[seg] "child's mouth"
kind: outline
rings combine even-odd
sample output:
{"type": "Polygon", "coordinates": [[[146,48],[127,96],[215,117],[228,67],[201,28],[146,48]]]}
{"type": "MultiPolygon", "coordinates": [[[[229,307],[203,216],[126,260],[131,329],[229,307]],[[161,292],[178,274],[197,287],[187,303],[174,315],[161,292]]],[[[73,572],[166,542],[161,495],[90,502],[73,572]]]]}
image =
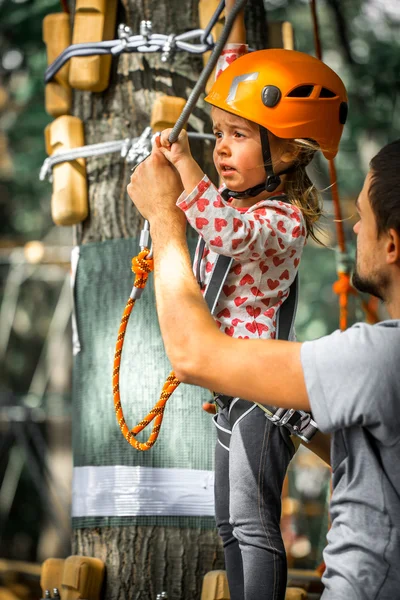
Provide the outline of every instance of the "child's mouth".
{"type": "Polygon", "coordinates": [[[224,165],[222,166],[221,167],[221,175],[224,176],[228,176],[233,174],[237,171],[233,167],[225,165],[224,165]]]}

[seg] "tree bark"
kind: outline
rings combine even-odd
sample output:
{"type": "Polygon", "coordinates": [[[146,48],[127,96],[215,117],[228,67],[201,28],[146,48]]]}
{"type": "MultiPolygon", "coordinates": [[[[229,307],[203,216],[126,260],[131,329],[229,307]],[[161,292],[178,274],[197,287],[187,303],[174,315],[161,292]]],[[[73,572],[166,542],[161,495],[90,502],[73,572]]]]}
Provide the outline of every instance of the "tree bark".
{"type": "MultiPolygon", "coordinates": [[[[223,568],[223,553],[216,531],[191,528],[181,529],[168,527],[130,526],[80,529],[74,531],[72,545],[74,554],[95,556],[104,560],[107,570],[104,598],[108,600],[155,600],[157,592],[167,591],[169,600],[196,600],[200,598],[202,577],[210,570],[223,568]]],[[[138,136],[150,122],[151,107],[160,93],[187,98],[197,81],[203,65],[201,56],[179,52],[168,64],[161,63],[161,54],[122,54],[114,59],[109,87],[104,93],[75,92],[73,113],[84,121],[86,144],[138,136]]],[[[88,159],[87,164],[90,212],[89,217],[78,230],[78,241],[82,244],[119,238],[138,237],[143,222],[126,193],[131,168],[114,154],[88,159]]],[[[151,20],[154,33],[181,33],[198,27],[198,0],[122,0],[117,21],[127,23],[137,34],[141,20],[151,20]]],[[[248,6],[249,43],[253,48],[265,45],[266,27],[264,8],[261,0],[253,0],[248,6]]],[[[189,121],[189,129],[211,131],[208,106],[200,99],[189,121]]],[[[191,146],[204,171],[216,180],[213,166],[211,145],[198,143],[191,146]]]]}

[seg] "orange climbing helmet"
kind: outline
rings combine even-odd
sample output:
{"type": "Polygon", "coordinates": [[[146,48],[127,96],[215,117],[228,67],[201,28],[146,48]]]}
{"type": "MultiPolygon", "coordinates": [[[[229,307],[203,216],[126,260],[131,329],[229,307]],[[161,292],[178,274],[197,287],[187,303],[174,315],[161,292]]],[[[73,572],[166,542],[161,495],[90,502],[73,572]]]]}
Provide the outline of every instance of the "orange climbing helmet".
{"type": "Polygon", "coordinates": [[[220,74],[205,100],[212,105],[256,123],[268,130],[277,137],[286,139],[305,138],[316,140],[326,159],[333,159],[337,153],[340,139],[347,116],[347,96],[345,87],[342,81],[334,71],[320,60],[301,52],[281,49],[269,49],[249,53],[237,59],[220,74]]]}

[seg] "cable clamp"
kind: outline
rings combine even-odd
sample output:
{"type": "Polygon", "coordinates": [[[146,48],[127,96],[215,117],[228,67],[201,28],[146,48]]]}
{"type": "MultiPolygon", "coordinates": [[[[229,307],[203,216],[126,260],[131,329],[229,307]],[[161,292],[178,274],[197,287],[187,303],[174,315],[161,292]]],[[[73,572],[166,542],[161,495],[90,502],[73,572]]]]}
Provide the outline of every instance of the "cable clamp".
{"type": "Polygon", "coordinates": [[[151,148],[151,142],[152,132],[151,127],[148,126],[132,145],[128,152],[126,157],[126,161],[131,164],[140,162],[146,158],[150,154],[151,148]]]}
{"type": "Polygon", "coordinates": [[[118,39],[120,40],[120,44],[117,45],[111,49],[111,54],[117,55],[123,52],[127,49],[129,38],[133,36],[133,32],[131,28],[127,25],[121,22],[118,26],[118,39]]]}
{"type": "Polygon", "coordinates": [[[176,46],[176,35],[174,34],[170,34],[167,39],[167,40],[162,49],[161,62],[165,63],[172,59],[174,52],[175,54],[176,46]]]}
{"type": "Polygon", "coordinates": [[[149,38],[151,37],[152,33],[152,21],[148,20],[142,20],[140,23],[140,35],[145,39],[146,43],[149,43],[149,38]]]}

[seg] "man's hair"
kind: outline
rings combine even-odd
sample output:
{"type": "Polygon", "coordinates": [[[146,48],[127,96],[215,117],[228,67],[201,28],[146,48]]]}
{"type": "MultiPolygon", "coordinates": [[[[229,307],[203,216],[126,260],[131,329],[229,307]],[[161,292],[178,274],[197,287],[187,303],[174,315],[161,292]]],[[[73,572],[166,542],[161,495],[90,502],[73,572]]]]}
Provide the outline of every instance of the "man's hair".
{"type": "Polygon", "coordinates": [[[400,235],[400,138],[382,148],[378,153],[370,162],[371,175],[369,191],[369,200],[376,219],[378,236],[392,228],[400,235]]]}

